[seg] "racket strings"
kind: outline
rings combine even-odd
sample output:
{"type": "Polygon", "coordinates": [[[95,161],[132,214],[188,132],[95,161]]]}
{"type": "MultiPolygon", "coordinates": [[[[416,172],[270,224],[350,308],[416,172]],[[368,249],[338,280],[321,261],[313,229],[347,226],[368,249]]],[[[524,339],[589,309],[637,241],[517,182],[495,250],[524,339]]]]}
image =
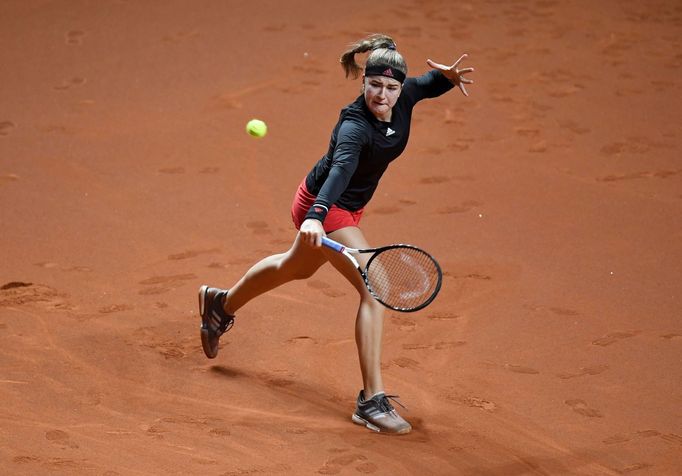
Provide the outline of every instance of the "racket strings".
{"type": "Polygon", "coordinates": [[[375,255],[368,265],[367,272],[367,280],[371,290],[379,300],[391,307],[399,309],[413,309],[418,308],[431,299],[439,289],[441,274],[433,259],[427,253],[415,248],[399,247],[384,250],[375,255]]]}

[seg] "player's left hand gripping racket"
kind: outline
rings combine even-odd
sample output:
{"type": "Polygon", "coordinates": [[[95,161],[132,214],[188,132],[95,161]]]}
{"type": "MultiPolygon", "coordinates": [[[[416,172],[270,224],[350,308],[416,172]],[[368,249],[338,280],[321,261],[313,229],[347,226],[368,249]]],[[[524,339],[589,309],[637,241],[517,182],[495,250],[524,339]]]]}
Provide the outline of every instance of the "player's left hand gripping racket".
{"type": "Polygon", "coordinates": [[[441,288],[442,280],[442,271],[436,260],[428,253],[412,245],[396,244],[378,248],[364,249],[357,249],[349,248],[337,242],[326,237],[322,237],[322,245],[345,255],[359,271],[368,289],[375,299],[388,308],[403,312],[413,312],[424,308],[433,301],[441,288]],[[364,271],[353,254],[371,253],[364,271]]]}

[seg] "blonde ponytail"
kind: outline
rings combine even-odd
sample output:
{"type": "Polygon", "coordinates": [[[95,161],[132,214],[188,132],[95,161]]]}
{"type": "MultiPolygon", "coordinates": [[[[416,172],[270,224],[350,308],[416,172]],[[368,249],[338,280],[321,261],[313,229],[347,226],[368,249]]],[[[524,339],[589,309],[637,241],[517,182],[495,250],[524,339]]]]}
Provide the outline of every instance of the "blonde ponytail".
{"type": "Polygon", "coordinates": [[[393,66],[407,74],[407,68],[401,55],[395,50],[396,46],[392,38],[383,34],[372,34],[352,44],[341,56],[340,62],[345,72],[346,77],[357,78],[363,70],[362,66],[358,65],[355,59],[355,55],[359,53],[372,52],[368,58],[367,64],[380,58],[384,61],[389,61],[389,65],[393,66]]]}

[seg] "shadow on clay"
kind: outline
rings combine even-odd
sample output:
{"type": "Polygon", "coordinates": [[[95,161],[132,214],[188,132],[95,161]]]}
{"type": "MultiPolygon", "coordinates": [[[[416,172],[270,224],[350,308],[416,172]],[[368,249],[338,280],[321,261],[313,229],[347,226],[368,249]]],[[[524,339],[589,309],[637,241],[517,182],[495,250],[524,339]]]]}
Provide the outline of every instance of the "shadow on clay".
{"type": "Polygon", "coordinates": [[[273,374],[265,372],[253,373],[247,373],[242,370],[222,365],[215,365],[210,367],[210,371],[214,374],[229,380],[242,380],[255,387],[264,387],[270,392],[279,396],[293,398],[309,405],[313,405],[325,412],[347,420],[351,415],[353,402],[351,398],[338,396],[330,389],[317,385],[314,388],[290,376],[273,374]]]}

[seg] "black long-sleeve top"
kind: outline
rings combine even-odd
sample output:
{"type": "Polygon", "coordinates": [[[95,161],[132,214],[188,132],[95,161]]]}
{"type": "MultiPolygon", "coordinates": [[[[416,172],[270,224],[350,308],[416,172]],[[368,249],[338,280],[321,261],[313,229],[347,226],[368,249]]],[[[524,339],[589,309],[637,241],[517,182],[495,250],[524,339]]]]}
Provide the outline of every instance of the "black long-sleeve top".
{"type": "Polygon", "coordinates": [[[351,211],[356,211],[362,208],[368,203],[376,189],[380,179],[390,163],[402,153],[408,143],[412,111],[418,101],[439,96],[453,88],[453,84],[438,71],[432,70],[421,76],[406,79],[399,97],[392,110],[391,122],[379,121],[367,107],[363,95],[341,110],[339,119],[332,133],[328,151],[314,166],[306,178],[306,187],[311,194],[316,196],[315,202],[308,212],[305,218],[313,218],[323,221],[332,205],[351,211]]]}

